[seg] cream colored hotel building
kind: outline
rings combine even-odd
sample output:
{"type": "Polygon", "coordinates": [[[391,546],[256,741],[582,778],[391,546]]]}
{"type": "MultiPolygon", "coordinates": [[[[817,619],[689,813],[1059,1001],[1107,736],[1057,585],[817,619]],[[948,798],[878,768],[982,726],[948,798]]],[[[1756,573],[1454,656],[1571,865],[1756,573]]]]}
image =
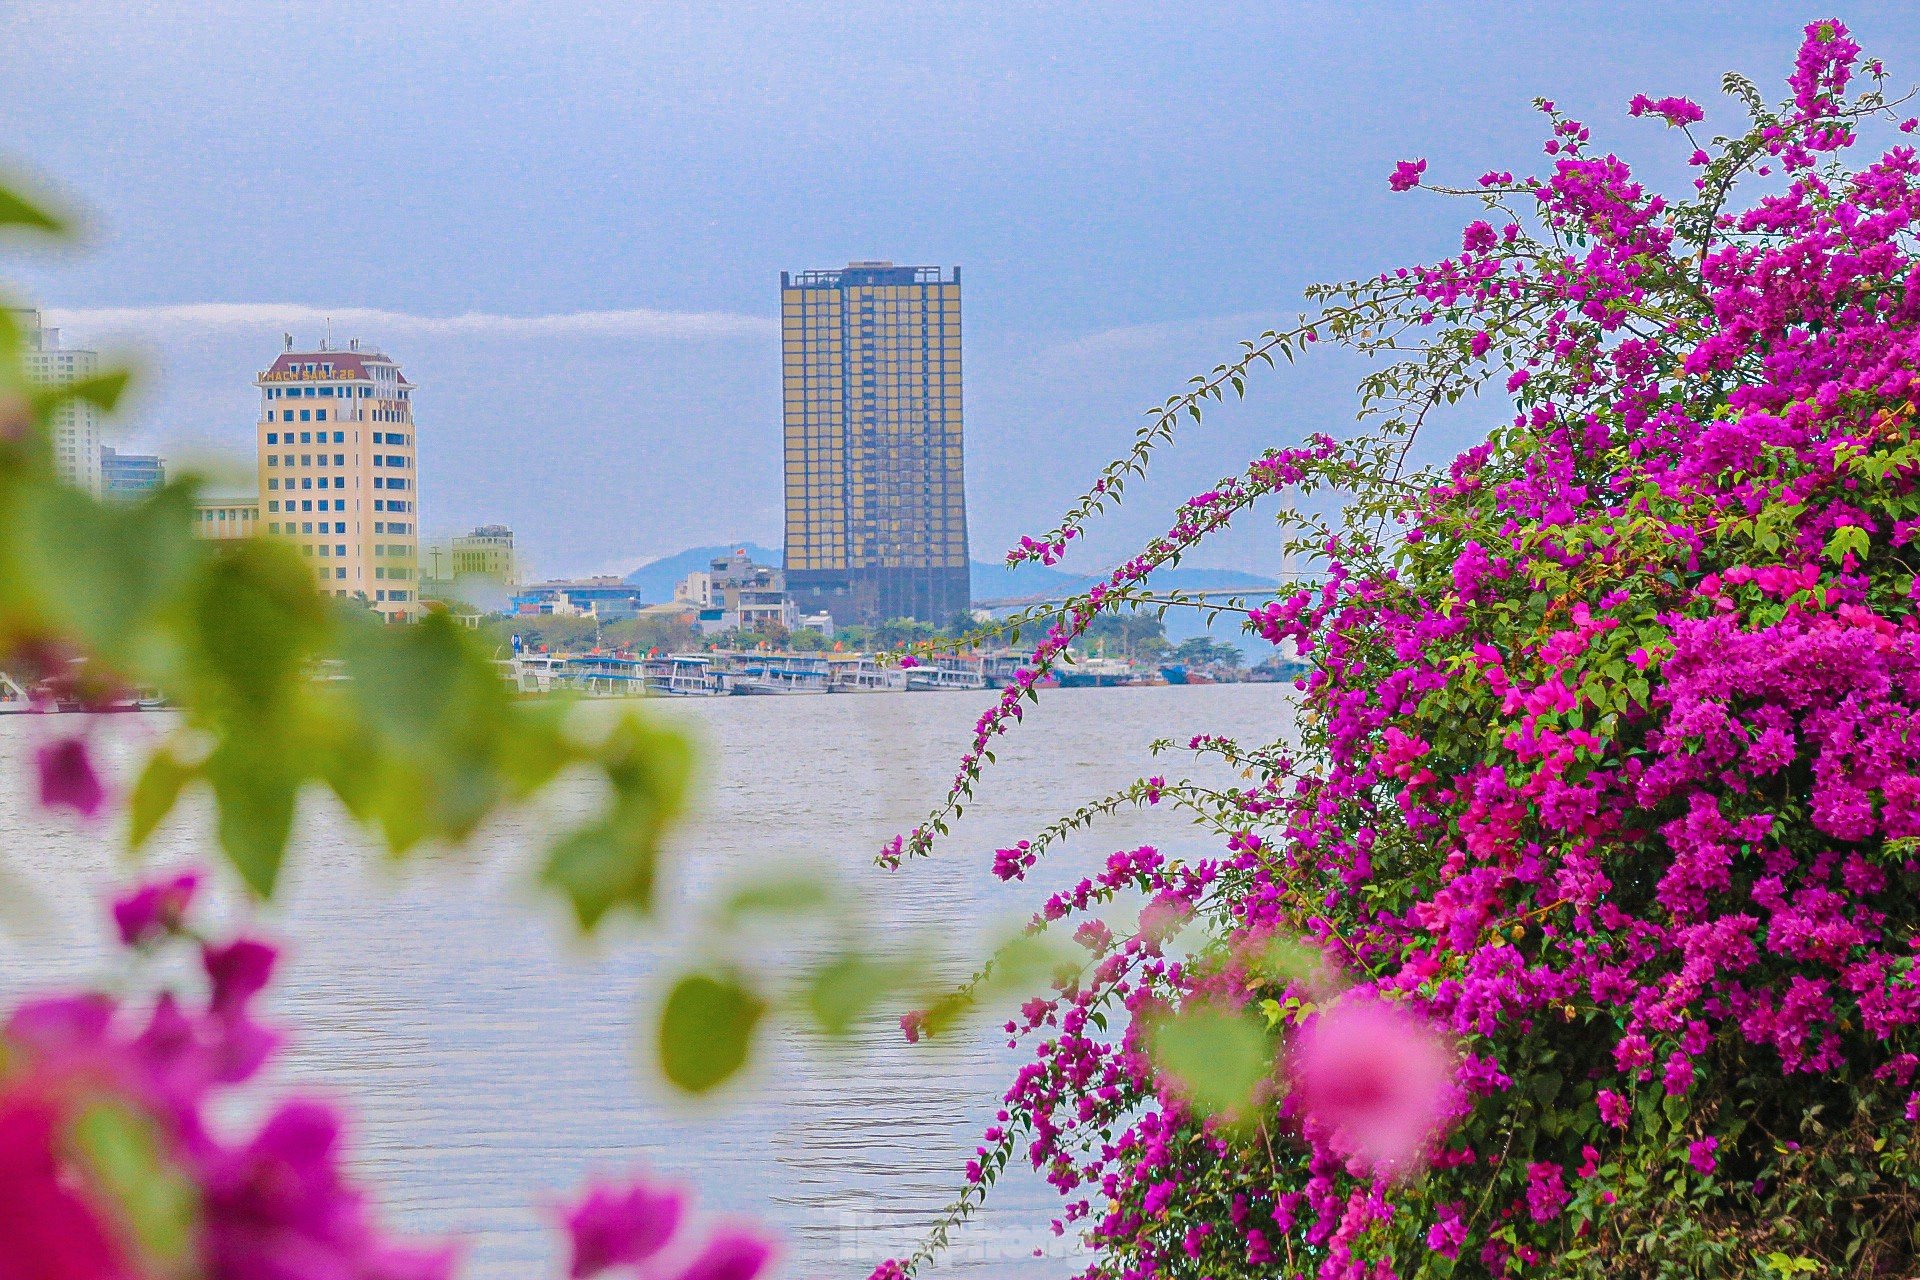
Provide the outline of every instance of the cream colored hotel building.
{"type": "Polygon", "coordinates": [[[260,507],[255,528],[293,542],[310,564],[322,589],[337,596],[360,597],[391,622],[419,617],[419,555],[415,443],[409,384],[392,358],[352,341],[346,350],[285,351],[255,381],[262,394],[257,436],[260,507]]]}

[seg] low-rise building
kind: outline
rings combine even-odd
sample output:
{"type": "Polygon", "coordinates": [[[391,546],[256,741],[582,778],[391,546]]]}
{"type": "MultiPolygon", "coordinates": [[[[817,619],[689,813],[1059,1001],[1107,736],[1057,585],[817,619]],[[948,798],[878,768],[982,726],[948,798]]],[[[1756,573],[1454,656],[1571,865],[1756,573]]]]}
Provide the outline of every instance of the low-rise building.
{"type": "Polygon", "coordinates": [[[515,549],[512,530],[503,524],[490,524],[477,527],[467,534],[451,539],[449,568],[455,581],[468,576],[483,578],[510,588],[518,588],[521,584],[521,572],[515,549]]]}
{"type": "Polygon", "coordinates": [[[784,575],[780,569],[754,564],[744,551],[735,551],[731,556],[712,559],[708,570],[693,572],[675,588],[675,599],[696,609],[696,629],[706,635],[735,630],[762,632],[797,629],[798,611],[786,591],[784,575]]]}
{"type": "Polygon", "coordinates": [[[163,459],[156,455],[123,453],[111,447],[104,446],[100,449],[101,493],[105,499],[113,501],[135,501],[145,495],[161,488],[165,482],[165,468],[163,459]]]}
{"type": "Polygon", "coordinates": [[[644,604],[640,590],[617,577],[599,576],[577,580],[564,580],[533,584],[512,597],[513,612],[524,614],[543,614],[560,616],[591,615],[603,621],[615,621],[634,617],[644,604]]]}
{"type": "Polygon", "coordinates": [[[195,500],[195,531],[199,536],[212,539],[233,539],[251,536],[259,532],[260,502],[257,493],[215,493],[203,492],[195,500]]]}

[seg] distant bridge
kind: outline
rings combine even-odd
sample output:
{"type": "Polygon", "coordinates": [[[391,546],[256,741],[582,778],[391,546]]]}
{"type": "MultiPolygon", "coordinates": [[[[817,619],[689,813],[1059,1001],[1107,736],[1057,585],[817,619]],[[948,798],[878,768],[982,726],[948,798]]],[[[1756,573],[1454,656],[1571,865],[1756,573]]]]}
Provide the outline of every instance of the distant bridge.
{"type": "MultiPolygon", "coordinates": [[[[972,608],[985,610],[1018,609],[1043,604],[1060,604],[1083,594],[1095,584],[1089,581],[1085,586],[1072,590],[1063,589],[1058,591],[1014,598],[1005,598],[973,601],[972,608]]],[[[1182,598],[1195,599],[1210,597],[1242,597],[1259,594],[1274,589],[1265,585],[1228,589],[1177,590],[1182,598]]]]}

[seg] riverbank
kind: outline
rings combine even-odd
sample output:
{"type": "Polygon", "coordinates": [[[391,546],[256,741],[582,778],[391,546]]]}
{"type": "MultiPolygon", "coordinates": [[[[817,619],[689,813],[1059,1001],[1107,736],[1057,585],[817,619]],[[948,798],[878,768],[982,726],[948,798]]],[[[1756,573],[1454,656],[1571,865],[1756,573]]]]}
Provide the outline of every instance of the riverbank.
{"type": "MultiPolygon", "coordinates": [[[[499,660],[503,676],[522,694],[575,693],[599,697],[666,696],[680,697],[771,696],[896,692],[946,692],[1004,688],[1018,681],[1028,669],[1028,656],[1014,652],[918,655],[717,650],[704,652],[637,655],[623,652],[572,654],[522,653],[499,660]]],[[[1288,682],[1306,669],[1302,663],[1274,663],[1250,670],[1220,666],[1159,665],[1093,655],[1064,662],[1033,682],[1040,687],[1139,687],[1288,682]]]]}

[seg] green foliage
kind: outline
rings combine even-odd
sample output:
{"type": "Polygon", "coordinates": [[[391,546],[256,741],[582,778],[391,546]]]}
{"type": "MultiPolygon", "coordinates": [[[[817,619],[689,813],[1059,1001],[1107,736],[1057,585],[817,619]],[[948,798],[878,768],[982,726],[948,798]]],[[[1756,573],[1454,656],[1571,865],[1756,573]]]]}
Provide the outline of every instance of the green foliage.
{"type": "Polygon", "coordinates": [[[668,1081],[691,1094],[709,1092],[738,1072],[747,1060],[755,1031],[768,1008],[763,1001],[732,975],[692,974],[682,978],[672,989],[661,1014],[658,1036],[659,1060],[668,1081]]]}
{"type": "Polygon", "coordinates": [[[900,989],[902,966],[892,957],[875,957],[856,950],[833,955],[815,970],[805,992],[806,1005],[815,1023],[831,1035],[844,1037],[851,1032],[858,1020],[900,989]]]}
{"type": "MultiPolygon", "coordinates": [[[[188,789],[205,786],[213,795],[219,844],[246,884],[261,897],[272,894],[303,795],[316,788],[328,791],[396,856],[432,842],[460,842],[485,820],[573,769],[598,777],[604,797],[596,810],[554,839],[543,878],[570,901],[583,927],[593,927],[610,909],[647,910],[662,837],[685,806],[691,751],[678,732],[627,717],[593,726],[561,704],[518,701],[496,673],[490,644],[440,615],[396,627],[321,591],[291,547],[266,537],[212,542],[194,536],[198,476],[184,475],[139,501],[108,505],[61,481],[54,465],[51,422],[57,411],[78,400],[111,411],[128,385],[129,371],[115,368],[77,383],[38,385],[29,379],[17,323],[0,311],[0,665],[22,680],[46,679],[84,702],[157,689],[181,709],[181,725],[141,768],[129,798],[131,840],[143,844],[188,789]]],[[[0,188],[0,223],[56,231],[60,221],[24,197],[0,188]]]]}
{"type": "Polygon", "coordinates": [[[1083,652],[1103,652],[1109,656],[1150,659],[1164,655],[1168,649],[1164,621],[1157,613],[1135,610],[1117,613],[1101,614],[1090,622],[1076,647],[1083,652]]]}
{"type": "Polygon", "coordinates": [[[1200,1116],[1244,1116],[1273,1070],[1277,1044],[1267,1029],[1243,1009],[1216,1003],[1190,1002],[1170,1014],[1146,1024],[1146,1041],[1157,1067],[1171,1079],[1200,1116]]]}
{"type": "Polygon", "coordinates": [[[692,774],[692,752],[683,735],[624,716],[601,743],[602,766],[612,787],[612,801],[603,813],[554,844],[541,878],[567,896],[583,928],[592,929],[609,910],[623,906],[642,913],[650,908],[660,845],[665,833],[680,815],[692,774]]]}
{"type": "Polygon", "coordinates": [[[63,234],[67,229],[66,221],[47,207],[16,189],[7,181],[0,181],[0,228],[9,229],[19,228],[37,232],[63,234]]]}
{"type": "Polygon", "coordinates": [[[118,1209],[117,1219],[126,1225],[142,1258],[157,1267],[160,1274],[172,1274],[189,1263],[199,1208],[193,1183],[165,1158],[151,1118],[121,1102],[104,1100],[89,1103],[71,1122],[70,1141],[92,1184],[118,1209]]]}
{"type": "Polygon", "coordinates": [[[1237,646],[1203,636],[1191,638],[1176,646],[1171,655],[1176,661],[1201,665],[1217,665],[1229,668],[1238,668],[1243,664],[1244,655],[1237,646]]]}

